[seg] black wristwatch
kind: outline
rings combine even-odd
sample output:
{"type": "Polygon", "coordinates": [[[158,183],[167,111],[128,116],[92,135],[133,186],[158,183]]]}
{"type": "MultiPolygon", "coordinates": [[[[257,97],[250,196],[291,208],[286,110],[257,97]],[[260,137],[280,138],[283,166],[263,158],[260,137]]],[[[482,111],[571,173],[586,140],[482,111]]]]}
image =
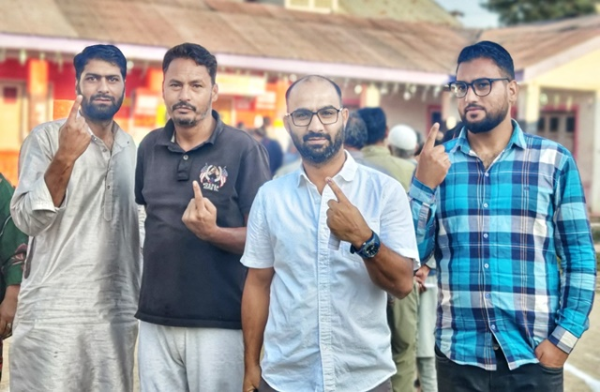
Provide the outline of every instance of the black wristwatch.
{"type": "Polygon", "coordinates": [[[354,254],[355,253],[362,257],[366,259],[373,258],[378,252],[380,248],[380,240],[378,235],[372,230],[372,234],[370,238],[362,244],[362,246],[357,250],[352,244],[349,251],[354,254]]]}

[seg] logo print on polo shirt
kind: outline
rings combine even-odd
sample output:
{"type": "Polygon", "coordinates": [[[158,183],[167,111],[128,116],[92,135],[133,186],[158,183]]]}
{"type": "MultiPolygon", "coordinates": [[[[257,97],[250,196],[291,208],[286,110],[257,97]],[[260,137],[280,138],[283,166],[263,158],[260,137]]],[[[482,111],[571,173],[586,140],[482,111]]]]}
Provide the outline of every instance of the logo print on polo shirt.
{"type": "Polygon", "coordinates": [[[224,167],[213,165],[206,164],[201,170],[199,178],[202,185],[203,190],[209,190],[217,192],[223,187],[227,180],[228,174],[226,167],[224,167]]]}

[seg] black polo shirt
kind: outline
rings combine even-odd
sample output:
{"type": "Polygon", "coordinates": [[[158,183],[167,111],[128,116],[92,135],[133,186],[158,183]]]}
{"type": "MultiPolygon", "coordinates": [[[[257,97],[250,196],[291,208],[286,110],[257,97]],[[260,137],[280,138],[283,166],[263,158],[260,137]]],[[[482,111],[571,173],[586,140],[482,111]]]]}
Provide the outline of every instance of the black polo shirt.
{"type": "Polygon", "coordinates": [[[199,239],[182,223],[182,216],[189,202],[194,196],[192,181],[198,181],[203,193],[217,208],[217,224],[221,227],[242,227],[259,187],[270,178],[267,154],[263,146],[246,133],[223,124],[216,111],[212,111],[218,124],[208,141],[185,153],[174,141],[174,125],[170,120],[164,128],[155,130],[146,136],[139,146],[136,173],[135,194],[137,203],[146,207],[145,235],[142,285],[137,318],[150,323],[172,326],[241,329],[241,298],[246,272],[240,261],[240,255],[230,253],[199,239]]]}

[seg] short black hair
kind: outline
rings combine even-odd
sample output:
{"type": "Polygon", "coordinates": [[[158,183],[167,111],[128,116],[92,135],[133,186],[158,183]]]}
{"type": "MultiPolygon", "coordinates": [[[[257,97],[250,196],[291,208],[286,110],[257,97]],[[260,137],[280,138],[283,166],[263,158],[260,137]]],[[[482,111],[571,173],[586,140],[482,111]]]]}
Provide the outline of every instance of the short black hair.
{"type": "Polygon", "coordinates": [[[457,71],[459,65],[464,62],[468,62],[480,58],[486,58],[492,60],[509,79],[514,80],[515,76],[514,65],[512,57],[506,49],[497,43],[489,41],[481,41],[473,45],[463,48],[459,55],[457,62],[457,71]]]}
{"type": "Polygon", "coordinates": [[[127,61],[120,49],[113,45],[98,44],[86,47],[83,51],[75,56],[73,60],[73,64],[76,72],[76,78],[78,81],[85,67],[90,60],[101,60],[115,65],[119,67],[123,79],[126,79],[127,67],[127,61]]]}
{"type": "Polygon", "coordinates": [[[349,115],[346,126],[345,131],[345,138],[344,143],[345,145],[359,149],[362,149],[366,143],[368,138],[368,133],[366,125],[362,118],[355,111],[349,115]]]}
{"type": "Polygon", "coordinates": [[[170,64],[173,60],[181,58],[193,60],[198,66],[205,66],[210,76],[212,84],[214,85],[216,81],[217,63],[216,57],[210,53],[207,49],[200,45],[192,43],[184,43],[173,47],[167,51],[163,59],[162,68],[165,74],[170,64]]]}
{"type": "Polygon", "coordinates": [[[367,141],[366,145],[372,145],[385,139],[387,126],[386,116],[383,110],[379,107],[369,107],[360,109],[357,112],[364,122],[365,122],[368,133],[367,141]]]}
{"type": "Polygon", "coordinates": [[[338,96],[340,101],[340,105],[342,105],[342,92],[340,87],[332,80],[326,77],[319,75],[307,75],[297,80],[290,85],[287,90],[285,95],[286,105],[290,94],[294,87],[303,82],[313,81],[318,80],[323,80],[329,82],[334,88],[338,96]]]}

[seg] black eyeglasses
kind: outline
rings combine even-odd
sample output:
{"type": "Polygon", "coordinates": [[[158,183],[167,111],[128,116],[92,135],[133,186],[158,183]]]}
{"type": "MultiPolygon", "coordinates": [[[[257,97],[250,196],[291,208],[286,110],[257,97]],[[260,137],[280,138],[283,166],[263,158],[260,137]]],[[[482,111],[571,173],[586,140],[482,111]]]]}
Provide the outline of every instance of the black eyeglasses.
{"type": "Polygon", "coordinates": [[[483,97],[488,95],[491,93],[492,87],[493,82],[500,81],[510,81],[510,78],[481,78],[475,80],[470,83],[460,81],[449,83],[448,86],[449,90],[454,94],[456,98],[462,98],[466,96],[468,91],[469,87],[471,87],[476,96],[483,97]]]}
{"type": "Polygon", "coordinates": [[[314,115],[317,115],[320,121],[324,125],[328,125],[336,123],[338,119],[339,114],[343,107],[341,107],[338,109],[334,107],[326,107],[318,110],[319,111],[314,112],[307,109],[298,109],[290,113],[286,113],[285,117],[286,116],[290,116],[294,125],[299,126],[306,126],[310,124],[314,115]]]}

